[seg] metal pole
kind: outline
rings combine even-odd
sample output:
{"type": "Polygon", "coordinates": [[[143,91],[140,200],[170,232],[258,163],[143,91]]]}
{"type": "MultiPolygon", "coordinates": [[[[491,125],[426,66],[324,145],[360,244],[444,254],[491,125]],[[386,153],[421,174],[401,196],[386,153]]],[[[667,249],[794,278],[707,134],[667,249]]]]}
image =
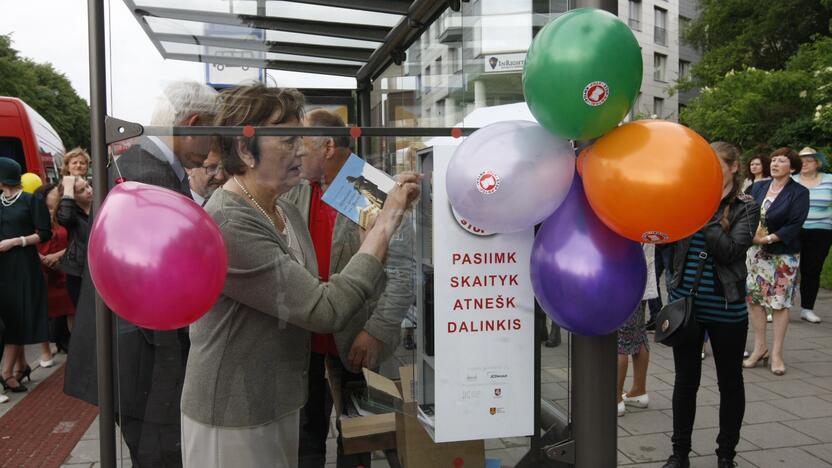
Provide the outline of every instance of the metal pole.
{"type": "Polygon", "coordinates": [[[572,435],[575,442],[575,466],[580,467],[614,467],[617,462],[617,414],[616,410],[617,368],[617,334],[613,333],[605,336],[589,337],[573,335],[572,340],[573,351],[572,372],[572,435]]]}
{"type": "MultiPolygon", "coordinates": [[[[572,340],[573,352],[572,370],[573,380],[571,391],[572,405],[573,439],[575,443],[575,467],[611,467],[617,465],[617,389],[617,334],[613,333],[605,336],[595,337],[585,337],[574,335],[572,340]]],[[[576,0],[575,8],[591,7],[605,10],[618,16],[618,0],[576,0]]]]}
{"type": "MultiPolygon", "coordinates": [[[[107,178],[107,151],[105,126],[106,108],[106,73],[104,0],[88,0],[88,45],[89,49],[91,150],[93,166],[94,186],[93,212],[97,214],[106,195],[108,183],[107,178]]],[[[99,422],[99,434],[100,462],[103,468],[112,468],[116,466],[114,402],[113,397],[112,353],[112,316],[96,290],[95,297],[99,422]]]]}
{"type": "MultiPolygon", "coordinates": [[[[358,102],[358,111],[359,125],[363,127],[366,126],[368,127],[372,125],[371,110],[371,95],[372,85],[370,81],[358,82],[357,94],[358,102]]],[[[370,140],[367,136],[360,139],[360,153],[365,160],[370,156],[370,140]]]]}

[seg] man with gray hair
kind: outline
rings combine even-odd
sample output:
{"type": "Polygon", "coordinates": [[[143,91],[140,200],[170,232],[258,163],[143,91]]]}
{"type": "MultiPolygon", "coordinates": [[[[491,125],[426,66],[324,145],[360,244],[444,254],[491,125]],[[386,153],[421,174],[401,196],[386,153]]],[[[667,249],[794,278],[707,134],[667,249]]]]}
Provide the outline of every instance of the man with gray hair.
{"type": "MultiPolygon", "coordinates": [[[[182,467],[180,417],[180,400],[190,342],[187,328],[168,331],[160,331],[141,328],[117,316],[114,344],[115,412],[134,467],[182,467]]],[[[142,136],[110,167],[109,176],[111,188],[119,178],[164,187],[191,198],[189,179],[186,170],[203,166],[211,147],[211,136],[142,136]]],[[[85,265],[83,285],[76,314],[75,334],[67,360],[64,391],[69,395],[97,405],[97,384],[95,322],[93,284],[85,265]]],[[[186,127],[212,124],[217,105],[217,92],[205,85],[191,81],[170,83],[157,105],[152,118],[152,125],[186,127]]]]}
{"type": "MultiPolygon", "coordinates": [[[[385,270],[387,281],[378,283],[376,294],[365,306],[363,310],[355,314],[344,329],[334,334],[313,334],[308,375],[309,394],[307,403],[302,409],[299,451],[299,468],[323,468],[326,461],[326,442],[332,405],[325,378],[325,362],[329,361],[329,371],[340,376],[342,400],[346,400],[347,387],[363,383],[362,368],[377,370],[382,361],[392,355],[399,344],[403,319],[414,299],[413,282],[415,265],[413,259],[413,228],[405,218],[398,234],[391,240],[385,270]]],[[[305,137],[306,155],[302,158],[301,175],[304,180],[283,197],[297,206],[309,228],[318,262],[319,275],[323,281],[340,272],[356,253],[360,244],[360,227],[321,201],[321,197],[351,155],[350,137],[305,137]]],[[[323,109],[315,109],[306,114],[304,125],[314,127],[344,127],[345,123],[338,115],[323,109]]],[[[337,467],[371,466],[370,453],[344,455],[340,436],[338,437],[337,467]]]]}

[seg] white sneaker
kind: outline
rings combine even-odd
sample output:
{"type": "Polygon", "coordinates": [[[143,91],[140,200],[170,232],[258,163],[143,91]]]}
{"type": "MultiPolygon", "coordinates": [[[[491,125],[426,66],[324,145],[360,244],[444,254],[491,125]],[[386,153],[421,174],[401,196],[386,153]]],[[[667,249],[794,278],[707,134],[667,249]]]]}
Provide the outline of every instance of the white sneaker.
{"type": "Polygon", "coordinates": [[[767,323],[772,323],[773,320],[772,315],[771,313],[767,313],[767,315],[766,319],[767,323]]]}
{"type": "Polygon", "coordinates": [[[821,322],[821,318],[816,315],[812,310],[803,309],[801,312],[801,319],[807,321],[811,323],[819,323],[821,322]]]}
{"type": "Polygon", "coordinates": [[[0,394],[0,403],[5,403],[9,401],[9,397],[5,395],[0,394]]]}
{"type": "Polygon", "coordinates": [[[40,360],[40,367],[43,368],[49,368],[53,366],[54,364],[54,359],[51,359],[47,360],[40,360]]]}
{"type": "Polygon", "coordinates": [[[646,393],[642,395],[634,397],[630,397],[623,393],[623,399],[622,404],[639,408],[647,408],[649,404],[649,395],[646,393]]]}
{"type": "Polygon", "coordinates": [[[617,404],[617,413],[618,417],[622,416],[626,413],[626,409],[624,401],[622,401],[617,404]]]}

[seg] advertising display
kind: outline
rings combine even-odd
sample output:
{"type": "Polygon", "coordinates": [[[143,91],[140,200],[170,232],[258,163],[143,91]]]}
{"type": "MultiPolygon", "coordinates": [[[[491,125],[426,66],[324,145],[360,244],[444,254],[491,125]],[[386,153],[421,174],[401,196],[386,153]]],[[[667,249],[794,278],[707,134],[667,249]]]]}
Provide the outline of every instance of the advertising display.
{"type": "MultiPolygon", "coordinates": [[[[446,196],[445,173],[455,147],[435,147],[433,153],[432,228],[433,232],[434,324],[435,441],[440,442],[522,436],[533,434],[533,365],[534,299],[528,266],[533,242],[533,229],[511,234],[491,234],[474,226],[454,213],[446,196]]],[[[500,190],[500,185],[484,176],[479,180],[470,180],[471,184],[488,185],[487,190],[500,190]]]]}

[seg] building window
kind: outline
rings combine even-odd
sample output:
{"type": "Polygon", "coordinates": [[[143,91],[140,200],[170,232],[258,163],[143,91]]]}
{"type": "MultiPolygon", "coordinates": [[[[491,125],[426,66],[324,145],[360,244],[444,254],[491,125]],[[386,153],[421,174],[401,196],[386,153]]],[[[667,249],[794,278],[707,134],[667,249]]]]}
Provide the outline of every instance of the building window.
{"type": "Polygon", "coordinates": [[[657,81],[665,82],[666,78],[667,56],[663,54],[655,53],[654,56],[654,80],[657,81]]]}
{"type": "Polygon", "coordinates": [[[662,98],[654,97],[653,104],[653,114],[659,119],[663,118],[664,113],[663,111],[664,99],[662,98]]]}
{"type": "Polygon", "coordinates": [[[641,7],[641,0],[629,0],[629,18],[628,20],[630,28],[637,31],[641,31],[641,18],[642,14],[641,7]]]}
{"type": "Polygon", "coordinates": [[[691,62],[680,60],[679,63],[678,78],[679,80],[688,79],[690,75],[691,62]]]}
{"type": "Polygon", "coordinates": [[[442,64],[442,57],[440,56],[435,60],[434,73],[438,75],[443,75],[444,73],[443,67],[442,64]]]}
{"type": "Polygon", "coordinates": [[[667,11],[659,8],[655,8],[654,41],[655,43],[660,45],[667,46],[667,11]]]}
{"type": "Polygon", "coordinates": [[[681,16],[679,18],[679,34],[680,42],[683,37],[685,33],[688,29],[689,28],[691,23],[691,19],[681,16]]]}

